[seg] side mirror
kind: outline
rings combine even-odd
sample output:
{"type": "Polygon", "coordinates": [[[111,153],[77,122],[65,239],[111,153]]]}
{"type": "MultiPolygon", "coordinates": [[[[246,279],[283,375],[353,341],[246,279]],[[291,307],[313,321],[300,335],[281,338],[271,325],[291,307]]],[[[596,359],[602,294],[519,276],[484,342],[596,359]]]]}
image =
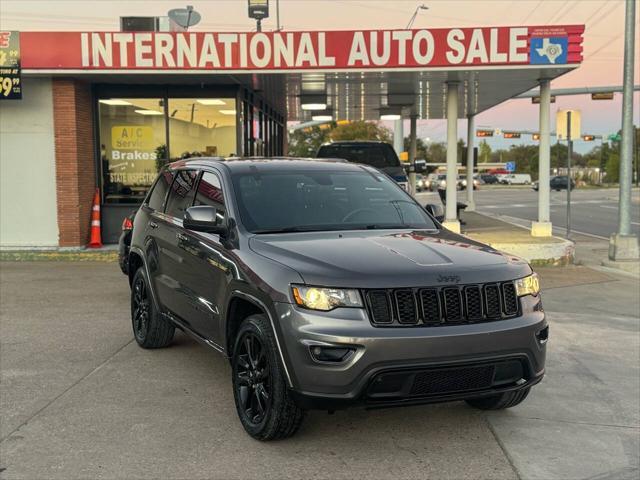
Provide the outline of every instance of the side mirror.
{"type": "Polygon", "coordinates": [[[217,234],[224,237],[228,231],[227,227],[225,223],[223,213],[214,207],[205,205],[193,206],[186,209],[183,220],[183,227],[187,229],[201,232],[217,234]]]}
{"type": "Polygon", "coordinates": [[[442,206],[438,204],[426,204],[425,208],[437,221],[442,222],[444,221],[444,211],[442,206]]]}

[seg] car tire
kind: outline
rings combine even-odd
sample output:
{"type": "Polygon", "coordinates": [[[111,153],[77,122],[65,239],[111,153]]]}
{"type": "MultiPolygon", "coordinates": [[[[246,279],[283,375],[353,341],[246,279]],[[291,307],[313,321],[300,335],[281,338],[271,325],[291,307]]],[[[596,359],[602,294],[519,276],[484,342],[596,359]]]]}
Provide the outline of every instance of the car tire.
{"type": "Polygon", "coordinates": [[[234,397],[238,415],[246,432],[255,439],[263,441],[282,439],[292,436],[300,428],[306,412],[296,405],[288,390],[284,369],[280,360],[274,333],[265,315],[257,314],[250,316],[243,321],[237,334],[232,355],[232,377],[234,397]]]}
{"type": "Polygon", "coordinates": [[[483,410],[500,410],[513,407],[521,403],[529,395],[530,387],[515,391],[505,392],[501,394],[483,397],[473,398],[466,400],[467,404],[475,408],[483,410]]]}
{"type": "Polygon", "coordinates": [[[134,337],[139,346],[146,349],[159,348],[165,347],[169,345],[174,337],[175,329],[174,325],[166,318],[158,312],[152,298],[148,279],[144,267],[140,267],[135,274],[131,286],[131,314],[134,337]]]}

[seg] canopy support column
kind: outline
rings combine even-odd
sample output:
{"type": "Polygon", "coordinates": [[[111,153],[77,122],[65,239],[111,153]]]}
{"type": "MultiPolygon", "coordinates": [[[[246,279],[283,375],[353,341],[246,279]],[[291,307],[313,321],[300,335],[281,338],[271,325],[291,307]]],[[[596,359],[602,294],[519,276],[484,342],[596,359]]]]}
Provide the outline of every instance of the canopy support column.
{"type": "Polygon", "coordinates": [[[467,142],[466,175],[467,186],[466,187],[466,198],[467,206],[466,211],[475,211],[474,190],[473,188],[474,184],[473,180],[474,170],[474,151],[475,121],[475,115],[468,115],[467,120],[467,142]]]}
{"type": "Polygon", "coordinates": [[[401,118],[394,121],[394,135],[393,139],[394,143],[393,143],[395,152],[399,156],[404,150],[404,141],[403,122],[405,121],[401,118]]]}
{"type": "Polygon", "coordinates": [[[458,173],[457,166],[457,141],[458,135],[457,131],[458,111],[458,82],[447,82],[447,151],[446,158],[447,162],[446,183],[446,203],[445,220],[443,224],[446,228],[460,234],[460,223],[457,217],[457,177],[458,173]]]}
{"type": "Polygon", "coordinates": [[[538,222],[532,222],[531,235],[538,237],[548,237],[552,236],[552,224],[550,221],[550,109],[551,98],[550,91],[550,80],[544,79],[540,81],[539,127],[539,132],[540,136],[539,143],[538,208],[538,222]]]}
{"type": "Polygon", "coordinates": [[[412,113],[410,117],[410,137],[409,160],[410,167],[409,174],[409,192],[414,196],[416,192],[416,181],[415,164],[417,153],[417,120],[418,116],[416,114],[412,113]]]}

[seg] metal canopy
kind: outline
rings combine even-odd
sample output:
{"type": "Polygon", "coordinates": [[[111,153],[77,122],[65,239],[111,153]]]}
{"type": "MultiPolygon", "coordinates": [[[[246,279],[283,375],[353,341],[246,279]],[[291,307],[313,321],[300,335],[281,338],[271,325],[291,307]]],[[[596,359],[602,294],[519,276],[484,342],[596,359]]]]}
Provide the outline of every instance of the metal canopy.
{"type": "Polygon", "coordinates": [[[428,71],[393,72],[306,73],[289,73],[284,76],[288,121],[310,121],[316,112],[301,109],[302,98],[309,92],[308,86],[315,86],[325,92],[327,107],[335,120],[377,120],[386,107],[400,109],[404,118],[415,112],[421,119],[446,119],[446,91],[448,82],[458,82],[459,98],[458,114],[461,118],[484,111],[538,86],[541,79],[554,79],[576,67],[563,66],[551,68],[517,68],[488,70],[428,71]]]}

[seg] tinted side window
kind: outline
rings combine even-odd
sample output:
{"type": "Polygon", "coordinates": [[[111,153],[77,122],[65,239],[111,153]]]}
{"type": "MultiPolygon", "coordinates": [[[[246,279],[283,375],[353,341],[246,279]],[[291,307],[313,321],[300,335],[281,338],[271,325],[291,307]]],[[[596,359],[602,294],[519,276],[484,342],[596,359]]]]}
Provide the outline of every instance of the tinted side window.
{"type": "Polygon", "coordinates": [[[153,209],[158,211],[162,211],[167,192],[171,183],[173,179],[173,176],[171,172],[165,170],[160,174],[150,195],[148,203],[148,206],[153,209]]]}
{"type": "Polygon", "coordinates": [[[194,204],[197,205],[205,205],[212,206],[222,212],[226,210],[221,182],[217,175],[205,171],[199,183],[194,204]]]}
{"type": "Polygon", "coordinates": [[[193,203],[198,172],[194,170],[181,170],[176,172],[174,182],[172,183],[165,211],[167,215],[182,219],[187,208],[191,206],[193,203]]]}

